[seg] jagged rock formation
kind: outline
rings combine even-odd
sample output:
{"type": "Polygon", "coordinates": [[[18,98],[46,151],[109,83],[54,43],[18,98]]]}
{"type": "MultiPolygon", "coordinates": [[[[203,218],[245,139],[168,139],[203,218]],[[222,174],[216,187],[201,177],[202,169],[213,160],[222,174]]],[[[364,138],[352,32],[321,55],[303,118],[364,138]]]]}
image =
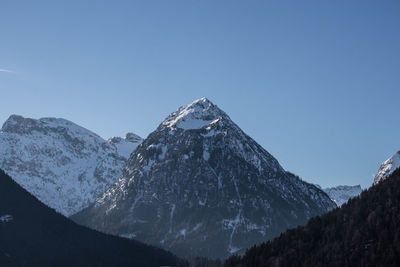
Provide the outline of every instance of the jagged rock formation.
{"type": "Polygon", "coordinates": [[[123,168],[129,155],[142,140],[134,134],[127,134],[127,138],[113,138],[107,141],[94,133],[67,120],[55,118],[42,118],[37,120],[15,115],[12,115],[4,124],[0,131],[0,166],[23,187],[34,195],[45,204],[68,216],[86,207],[98,197],[120,177],[123,168]]]}
{"type": "Polygon", "coordinates": [[[232,122],[228,115],[207,99],[203,98],[180,108],[167,117],[159,126],[131,155],[123,172],[122,178],[114,185],[93,205],[72,217],[75,221],[105,232],[133,238],[152,244],[161,246],[182,256],[193,256],[224,257],[241,252],[252,245],[279,235],[282,231],[304,223],[313,216],[325,213],[336,206],[324,192],[315,186],[305,182],[282,168],[277,160],[232,122]]]}

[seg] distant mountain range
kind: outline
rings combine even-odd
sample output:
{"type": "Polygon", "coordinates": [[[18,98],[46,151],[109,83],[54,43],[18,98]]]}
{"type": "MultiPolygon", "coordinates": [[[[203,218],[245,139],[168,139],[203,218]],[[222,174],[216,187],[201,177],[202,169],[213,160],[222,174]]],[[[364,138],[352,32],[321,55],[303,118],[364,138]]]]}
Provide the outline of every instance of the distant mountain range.
{"type": "Polygon", "coordinates": [[[4,169],[16,181],[45,204],[68,216],[86,207],[109,188],[121,175],[127,159],[132,151],[143,141],[136,134],[128,133],[125,138],[114,137],[107,141],[96,134],[65,119],[49,118],[42,118],[37,120],[15,115],[11,115],[0,130],[0,168],[4,169]]]}
{"type": "MultiPolygon", "coordinates": [[[[113,137],[106,140],[94,133],[65,119],[51,118],[32,119],[12,114],[0,130],[0,165],[15,181],[45,204],[79,223],[104,232],[135,239],[170,250],[182,257],[206,256],[212,258],[224,258],[236,253],[244,253],[247,248],[275,237],[286,230],[304,224],[312,217],[321,215],[361,194],[361,186],[340,186],[324,189],[306,182],[284,169],[274,157],[247,135],[231,120],[227,114],[206,98],[202,98],[173,112],[144,140],[131,132],[124,137],[113,137]]],[[[378,184],[392,174],[400,165],[400,151],[383,163],[375,177],[374,184],[378,184]]],[[[14,220],[14,215],[3,212],[0,216],[0,227],[14,220]]],[[[13,260],[0,250],[0,261],[13,260]]]]}
{"type": "Polygon", "coordinates": [[[55,266],[59,267],[114,266],[126,267],[137,266],[187,266],[187,264],[170,253],[163,250],[134,241],[104,234],[98,232],[76,224],[43,204],[16,183],[0,169],[0,266],[5,267],[11,266],[44,267],[55,266]]]}
{"type": "Polygon", "coordinates": [[[368,267],[385,266],[400,266],[400,169],[396,170],[383,181],[373,186],[359,196],[351,200],[340,208],[323,215],[311,219],[306,226],[287,231],[278,238],[254,247],[247,251],[243,257],[233,256],[225,262],[224,267],[245,267],[294,266],[304,267],[313,266],[363,266],[368,267]]]}
{"type": "Polygon", "coordinates": [[[244,252],[246,248],[276,236],[287,229],[306,223],[311,217],[322,214],[336,207],[327,194],[315,186],[284,170],[275,158],[246,134],[230,119],[228,115],[206,98],[202,98],[180,108],[168,116],[137,148],[131,155],[120,179],[96,201],[93,205],[72,217],[75,221],[101,231],[127,237],[131,237],[150,244],[161,246],[182,256],[226,257],[234,253],[244,252]]]}
{"type": "Polygon", "coordinates": [[[345,203],[351,198],[358,196],[362,191],[362,189],[360,185],[351,186],[343,185],[342,186],[338,186],[334,187],[326,188],[323,189],[328,195],[339,207],[343,205],[345,203]]]}

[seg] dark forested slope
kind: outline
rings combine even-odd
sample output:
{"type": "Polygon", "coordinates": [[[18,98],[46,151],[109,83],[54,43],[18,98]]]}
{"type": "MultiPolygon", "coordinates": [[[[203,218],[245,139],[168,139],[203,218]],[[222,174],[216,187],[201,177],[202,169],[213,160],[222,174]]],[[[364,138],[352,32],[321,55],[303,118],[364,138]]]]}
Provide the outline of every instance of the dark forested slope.
{"type": "Polygon", "coordinates": [[[17,184],[0,169],[0,266],[104,266],[157,266],[166,265],[177,266],[181,265],[178,259],[168,252],[157,248],[145,245],[139,242],[104,234],[98,232],[76,224],[43,204],[17,184]]]}
{"type": "Polygon", "coordinates": [[[387,179],[372,187],[340,208],[334,210],[325,215],[312,218],[306,226],[287,231],[278,238],[249,249],[243,257],[233,256],[225,262],[224,267],[265,266],[389,266],[400,266],[400,170],[398,169],[387,179]]]}

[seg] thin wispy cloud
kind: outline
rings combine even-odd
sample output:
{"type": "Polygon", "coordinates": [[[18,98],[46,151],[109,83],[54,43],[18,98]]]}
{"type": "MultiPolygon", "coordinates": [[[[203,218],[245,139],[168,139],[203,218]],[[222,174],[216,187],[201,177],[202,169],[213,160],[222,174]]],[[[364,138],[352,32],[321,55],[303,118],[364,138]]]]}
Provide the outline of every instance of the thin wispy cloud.
{"type": "Polygon", "coordinates": [[[9,73],[14,73],[14,71],[8,69],[4,69],[0,68],[0,72],[9,73]]]}

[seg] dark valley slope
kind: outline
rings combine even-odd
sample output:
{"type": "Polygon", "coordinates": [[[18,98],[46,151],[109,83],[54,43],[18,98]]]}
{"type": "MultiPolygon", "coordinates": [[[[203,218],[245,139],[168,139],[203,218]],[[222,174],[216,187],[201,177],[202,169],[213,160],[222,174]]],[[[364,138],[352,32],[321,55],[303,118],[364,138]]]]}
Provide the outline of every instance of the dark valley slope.
{"type": "Polygon", "coordinates": [[[312,218],[306,226],[285,232],[279,238],[252,248],[242,257],[233,256],[225,263],[224,267],[293,266],[369,266],[373,267],[380,266],[400,266],[400,168],[390,176],[363,193],[358,197],[351,199],[340,208],[319,217],[312,218]]]}
{"type": "Polygon", "coordinates": [[[311,217],[325,213],[336,206],[324,192],[315,186],[305,182],[283,169],[275,158],[246,134],[230,119],[228,115],[207,99],[203,98],[180,108],[165,119],[131,155],[123,172],[122,178],[114,185],[93,205],[72,217],[76,221],[100,231],[133,238],[168,249],[181,256],[227,257],[233,253],[240,253],[252,245],[275,237],[287,229],[306,223],[311,217]]]}
{"type": "Polygon", "coordinates": [[[9,176],[0,169],[0,266],[38,266],[42,267],[51,266],[155,266],[167,265],[179,266],[179,260],[169,252],[134,241],[100,233],[78,225],[46,206],[12,180],[9,176]]]}

